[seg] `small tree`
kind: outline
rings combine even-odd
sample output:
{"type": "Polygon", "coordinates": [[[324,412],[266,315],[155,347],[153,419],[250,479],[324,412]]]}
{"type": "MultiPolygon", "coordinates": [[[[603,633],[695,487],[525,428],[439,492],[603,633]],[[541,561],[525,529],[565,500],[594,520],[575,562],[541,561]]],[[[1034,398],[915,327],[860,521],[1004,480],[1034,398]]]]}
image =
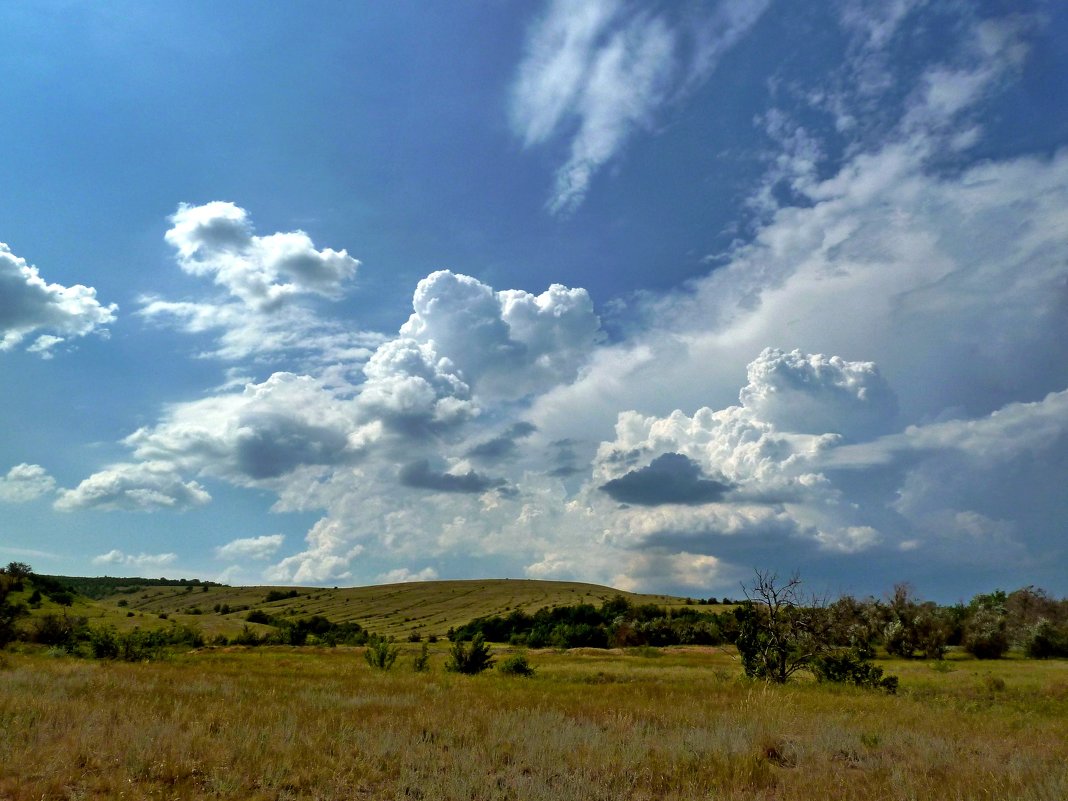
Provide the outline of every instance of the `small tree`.
{"type": "Polygon", "coordinates": [[[385,671],[390,670],[395,662],[399,653],[399,646],[395,645],[392,637],[386,638],[379,637],[369,643],[364,653],[365,658],[370,666],[374,669],[385,671]]]}
{"type": "Polygon", "coordinates": [[[883,670],[870,664],[870,647],[865,632],[851,631],[852,625],[842,625],[859,614],[859,606],[846,602],[830,608],[814,599],[804,599],[801,592],[802,581],[795,575],[784,584],[780,584],[776,575],[757,570],[752,587],[743,587],[747,600],[734,611],[740,627],[736,643],[747,676],[782,683],[801,670],[811,673],[820,681],[848,683],[867,688],[879,688],[891,693],[897,690],[897,677],[883,677],[883,670]]]}
{"type": "Polygon", "coordinates": [[[1006,618],[997,610],[987,607],[981,607],[966,621],[962,643],[966,651],[981,659],[999,659],[1006,653],[1009,647],[1006,618]]]}
{"type": "Polygon", "coordinates": [[[428,642],[423,641],[420,650],[413,659],[412,667],[415,672],[426,672],[429,668],[429,663],[430,659],[428,642]]]}
{"type": "Polygon", "coordinates": [[[747,676],[783,683],[800,670],[810,670],[814,660],[828,648],[827,617],[816,603],[803,604],[800,578],[796,575],[781,585],[776,574],[757,570],[751,587],[742,586],[747,600],[734,611],[740,625],[736,644],[747,676]]]}
{"type": "Polygon", "coordinates": [[[884,646],[889,654],[911,659],[919,652],[924,659],[943,659],[950,633],[949,626],[944,616],[932,602],[918,603],[913,599],[908,584],[897,584],[888,605],[878,607],[884,619],[883,638],[884,646]]]}
{"type": "Polygon", "coordinates": [[[478,633],[473,638],[469,647],[465,647],[464,642],[457,640],[451,647],[449,660],[446,664],[446,670],[469,675],[478,674],[489,668],[493,663],[489,647],[485,642],[482,635],[478,633]]]}

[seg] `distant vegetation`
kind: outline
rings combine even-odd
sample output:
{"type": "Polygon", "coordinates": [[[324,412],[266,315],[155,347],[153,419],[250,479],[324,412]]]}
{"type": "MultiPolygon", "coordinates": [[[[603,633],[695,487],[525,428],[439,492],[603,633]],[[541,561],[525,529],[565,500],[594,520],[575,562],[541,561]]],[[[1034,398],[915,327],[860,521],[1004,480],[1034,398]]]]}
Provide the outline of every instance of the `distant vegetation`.
{"type": "Polygon", "coordinates": [[[135,577],[76,577],[41,575],[35,574],[35,580],[42,591],[47,587],[53,587],[57,590],[65,590],[90,598],[99,599],[118,593],[133,593],[145,587],[216,587],[225,586],[216,582],[193,579],[143,578],[135,577]]]}
{"type": "MultiPolygon", "coordinates": [[[[801,670],[821,680],[892,689],[892,681],[868,664],[878,651],[905,659],[942,659],[952,646],[981,659],[999,659],[1012,648],[1031,658],[1068,657],[1068,600],[1059,600],[1034,587],[978,595],[965,605],[941,606],[915,598],[907,586],[899,585],[886,600],[843,597],[826,604],[802,597],[798,578],[779,583],[777,577],[758,573],[742,600],[729,608],[692,600],[669,607],[616,595],[597,605],[584,603],[548,606],[529,612],[520,609],[478,617],[447,631],[454,644],[481,641],[533,648],[623,648],[692,645],[737,647],[746,674],[782,683],[801,670]]],[[[13,562],[0,570],[0,643],[17,639],[97,658],[142,660],[171,646],[198,647],[205,645],[369,646],[388,652],[384,634],[373,633],[356,620],[337,621],[320,614],[296,616],[293,608],[275,609],[279,604],[307,597],[295,589],[272,589],[260,596],[267,609],[215,603],[210,609],[183,600],[184,623],[162,611],[149,617],[132,609],[125,598],[147,586],[185,588],[176,597],[187,596],[200,586],[205,593],[223,586],[197,580],[74,578],[36,575],[28,564],[13,562]],[[114,604],[117,622],[135,617],[133,629],[108,622],[93,624],[72,605],[84,590],[95,596],[122,594],[114,604]],[[244,625],[232,634],[206,633],[188,617],[230,619],[243,612],[244,625]]],[[[465,658],[478,662],[481,645],[472,657],[453,652],[457,672],[467,672],[465,658]]],[[[417,643],[424,638],[414,627],[405,639],[417,643]]]]}

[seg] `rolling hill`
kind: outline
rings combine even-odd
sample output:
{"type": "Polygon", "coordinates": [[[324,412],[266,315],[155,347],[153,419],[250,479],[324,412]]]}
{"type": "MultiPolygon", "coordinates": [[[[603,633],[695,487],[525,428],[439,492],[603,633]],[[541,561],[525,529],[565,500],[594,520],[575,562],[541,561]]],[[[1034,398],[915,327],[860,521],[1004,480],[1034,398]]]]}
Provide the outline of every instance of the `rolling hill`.
{"type": "MultiPolygon", "coordinates": [[[[241,630],[250,611],[261,610],[269,616],[297,619],[319,614],[336,623],[355,621],[372,632],[402,637],[412,633],[442,636],[451,628],[461,625],[476,617],[507,613],[513,610],[533,612],[540,608],[588,603],[596,606],[619,594],[635,603],[674,607],[686,604],[688,599],[672,596],[629,593],[605,586],[573,582],[507,579],[434,581],[347,588],[281,587],[257,586],[237,587],[201,584],[150,586],[130,583],[96,599],[76,595],[71,613],[86,616],[92,624],[109,623],[121,629],[170,625],[169,621],[199,626],[207,635],[220,634],[232,635],[241,630]]],[[[45,611],[58,611],[46,602],[45,611]]],[[[265,626],[252,624],[252,628],[266,630],[265,626]]]]}

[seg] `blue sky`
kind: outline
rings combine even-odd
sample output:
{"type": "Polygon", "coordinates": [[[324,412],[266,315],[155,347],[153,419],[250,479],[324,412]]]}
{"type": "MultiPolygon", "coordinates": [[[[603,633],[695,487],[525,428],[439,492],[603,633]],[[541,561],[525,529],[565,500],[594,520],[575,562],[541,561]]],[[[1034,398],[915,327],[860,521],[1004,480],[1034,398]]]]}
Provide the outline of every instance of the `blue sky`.
{"type": "Polygon", "coordinates": [[[0,246],[0,361],[6,377],[0,419],[0,559],[23,559],[44,573],[197,576],[237,583],[355,584],[487,576],[576,579],[693,595],[733,595],[754,567],[793,572],[833,592],[882,593],[901,580],[944,600],[1029,583],[1068,593],[1068,266],[1067,12],[1056,2],[635,2],[591,0],[582,3],[43,3],[3,6],[0,246]]]}

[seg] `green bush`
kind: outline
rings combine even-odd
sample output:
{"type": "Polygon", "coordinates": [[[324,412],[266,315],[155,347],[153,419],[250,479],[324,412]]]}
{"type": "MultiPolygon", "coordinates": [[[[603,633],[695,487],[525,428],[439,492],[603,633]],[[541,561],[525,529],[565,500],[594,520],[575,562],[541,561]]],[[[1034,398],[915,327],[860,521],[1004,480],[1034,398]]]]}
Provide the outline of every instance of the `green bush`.
{"type": "Polygon", "coordinates": [[[534,675],[535,670],[529,663],[524,653],[516,653],[504,659],[498,664],[497,669],[500,673],[507,675],[525,677],[530,677],[534,675]]]}
{"type": "Polygon", "coordinates": [[[284,591],[280,590],[271,590],[265,595],[264,602],[269,603],[281,600],[285,600],[299,597],[299,593],[295,590],[284,591]]]}
{"type": "Polygon", "coordinates": [[[446,665],[446,670],[468,675],[472,675],[480,673],[492,666],[493,660],[490,655],[490,650],[480,633],[475,635],[468,648],[462,641],[455,641],[450,650],[450,657],[446,665]]]}
{"type": "Polygon", "coordinates": [[[1000,659],[1009,649],[1009,641],[1005,617],[996,610],[989,608],[980,608],[969,619],[965,625],[962,642],[965,650],[980,659],[1000,659]]]}
{"type": "Polygon", "coordinates": [[[1028,657],[1039,659],[1068,657],[1068,625],[1063,624],[1059,626],[1047,619],[1041,619],[1028,630],[1024,643],[1025,652],[1028,657]]]}
{"type": "Polygon", "coordinates": [[[43,615],[35,619],[29,634],[29,639],[33,642],[60,648],[69,652],[75,650],[78,640],[84,635],[87,622],[86,618],[71,616],[65,613],[63,615],[49,614],[43,615]]]}
{"type": "Polygon", "coordinates": [[[427,642],[423,642],[420,650],[413,660],[413,670],[416,672],[426,672],[429,668],[430,657],[429,650],[429,646],[427,642]]]}
{"type": "Polygon", "coordinates": [[[392,637],[386,638],[379,637],[370,641],[364,653],[365,658],[371,668],[384,671],[390,670],[395,662],[399,653],[399,646],[395,645],[392,637]]]}
{"type": "Polygon", "coordinates": [[[813,662],[813,671],[818,681],[850,684],[867,689],[881,689],[890,694],[895,694],[898,688],[898,678],[894,676],[884,676],[884,670],[867,661],[862,653],[855,650],[844,650],[836,652],[825,653],[813,662]]]}
{"type": "Polygon", "coordinates": [[[119,636],[114,628],[110,626],[90,629],[89,634],[89,642],[91,657],[98,659],[117,659],[120,653],[121,648],[119,636]]]}

